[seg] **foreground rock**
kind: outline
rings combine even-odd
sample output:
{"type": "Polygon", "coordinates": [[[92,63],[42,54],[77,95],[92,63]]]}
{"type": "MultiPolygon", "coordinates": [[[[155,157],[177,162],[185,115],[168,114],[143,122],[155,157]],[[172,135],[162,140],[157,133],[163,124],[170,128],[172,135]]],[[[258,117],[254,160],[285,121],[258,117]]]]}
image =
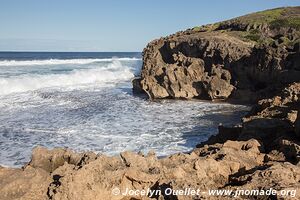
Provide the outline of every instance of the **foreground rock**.
{"type": "Polygon", "coordinates": [[[192,98],[211,99],[220,99],[224,100],[229,99],[252,103],[261,98],[265,98],[269,95],[273,95],[277,89],[295,81],[299,81],[300,73],[299,61],[300,57],[300,26],[296,24],[300,19],[300,7],[289,7],[276,9],[255,13],[223,22],[191,29],[184,31],[162,38],[150,42],[143,52],[143,66],[141,74],[141,78],[135,81],[134,86],[139,91],[143,90],[151,99],[158,98],[181,98],[188,99],[192,98]]]}
{"type": "MultiPolygon", "coordinates": [[[[32,161],[22,169],[14,169],[0,168],[0,185],[1,199],[113,199],[130,199],[130,195],[114,195],[112,192],[116,187],[125,193],[126,189],[163,189],[169,187],[175,189],[183,189],[188,187],[205,190],[213,188],[221,188],[228,185],[230,176],[237,173],[243,174],[257,166],[263,165],[264,155],[262,152],[262,148],[256,140],[242,142],[235,142],[229,141],[222,145],[218,144],[198,149],[189,154],[178,154],[163,159],[159,159],[153,154],[149,154],[145,156],[129,152],[122,153],[120,157],[108,157],[104,155],[96,155],[92,153],[84,154],[77,154],[65,149],[55,149],[50,151],[40,147],[36,148],[33,152],[32,161]],[[247,145],[247,149],[241,150],[247,145]]],[[[192,199],[192,197],[174,195],[171,199],[192,199]]],[[[144,196],[132,196],[136,199],[150,199],[150,197],[144,196]]]]}
{"type": "Polygon", "coordinates": [[[213,189],[233,189],[242,188],[247,189],[272,188],[279,191],[286,188],[300,191],[300,165],[292,164],[286,161],[276,162],[269,158],[264,146],[257,140],[251,139],[246,141],[227,141],[223,144],[205,145],[188,154],[176,154],[165,158],[159,159],[151,152],[147,155],[125,152],[115,157],[109,157],[101,154],[87,153],[78,154],[66,149],[58,149],[50,150],[40,147],[34,149],[31,162],[22,169],[14,169],[0,168],[0,199],[6,200],[15,199],[90,199],[198,199],[226,199],[230,196],[215,196],[200,192],[198,195],[164,195],[168,187],[174,190],[182,190],[186,188],[199,189],[206,192],[213,189]],[[161,195],[128,195],[116,194],[120,191],[133,190],[145,190],[149,189],[162,191],[161,195]]]}

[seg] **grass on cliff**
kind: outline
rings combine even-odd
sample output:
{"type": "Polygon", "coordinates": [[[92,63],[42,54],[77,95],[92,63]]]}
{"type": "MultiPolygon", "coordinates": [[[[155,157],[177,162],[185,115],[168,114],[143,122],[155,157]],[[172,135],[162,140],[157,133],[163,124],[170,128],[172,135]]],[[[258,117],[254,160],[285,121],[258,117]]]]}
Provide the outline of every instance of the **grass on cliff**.
{"type": "Polygon", "coordinates": [[[261,45],[261,44],[274,45],[276,46],[281,45],[293,45],[297,39],[300,34],[300,6],[296,7],[291,7],[277,8],[258,12],[246,15],[229,20],[217,23],[193,27],[192,31],[196,33],[199,32],[210,32],[215,31],[223,33],[224,32],[232,36],[237,37],[242,40],[248,42],[261,45]],[[269,35],[265,32],[265,24],[271,29],[281,29],[287,27],[293,28],[297,30],[296,38],[290,37],[281,36],[280,38],[275,38],[269,35]]]}
{"type": "Polygon", "coordinates": [[[195,32],[204,32],[204,31],[206,32],[213,31],[217,29],[219,25],[219,23],[215,23],[213,24],[209,24],[201,26],[196,26],[191,29],[195,32]]]}
{"type": "Polygon", "coordinates": [[[237,23],[250,25],[256,27],[257,27],[263,24],[269,24],[271,28],[290,27],[300,30],[300,7],[287,7],[285,8],[279,8],[263,11],[258,12],[232,19],[227,21],[221,22],[221,24],[228,23],[237,23]]]}
{"type": "Polygon", "coordinates": [[[282,36],[281,38],[277,39],[270,37],[266,37],[266,34],[262,34],[261,25],[268,25],[272,29],[279,29],[289,27],[296,29],[298,32],[300,29],[300,7],[287,7],[285,8],[279,8],[258,12],[250,14],[219,23],[221,27],[227,27],[223,25],[229,25],[233,24],[234,25],[239,24],[244,25],[240,27],[247,27],[247,29],[236,30],[236,31],[228,29],[229,30],[224,29],[231,35],[236,36],[245,41],[254,42],[258,44],[267,44],[269,45],[275,43],[275,45],[290,45],[294,42],[287,38],[282,36]]]}
{"type": "Polygon", "coordinates": [[[298,30],[300,30],[300,18],[294,17],[288,17],[290,18],[277,19],[270,22],[271,27],[275,28],[286,27],[290,27],[294,28],[298,30]]]}
{"type": "MultiPolygon", "coordinates": [[[[197,26],[191,29],[195,32],[211,31],[218,30],[223,30],[219,28],[227,24],[241,24],[252,27],[251,29],[259,29],[260,25],[267,24],[271,28],[277,29],[275,28],[290,27],[297,29],[295,30],[300,30],[300,6],[296,7],[291,7],[277,8],[253,13],[232,19],[217,23],[203,26],[197,26]]],[[[249,32],[247,38],[253,41],[259,41],[259,33],[249,32]]]]}
{"type": "Polygon", "coordinates": [[[245,38],[253,41],[257,42],[261,39],[261,35],[257,29],[252,29],[254,30],[251,30],[244,35],[245,38]]]}
{"type": "Polygon", "coordinates": [[[279,8],[275,9],[269,10],[249,14],[235,19],[238,21],[242,23],[251,24],[255,24],[259,25],[265,23],[269,23],[281,17],[284,10],[283,8],[279,8]]]}

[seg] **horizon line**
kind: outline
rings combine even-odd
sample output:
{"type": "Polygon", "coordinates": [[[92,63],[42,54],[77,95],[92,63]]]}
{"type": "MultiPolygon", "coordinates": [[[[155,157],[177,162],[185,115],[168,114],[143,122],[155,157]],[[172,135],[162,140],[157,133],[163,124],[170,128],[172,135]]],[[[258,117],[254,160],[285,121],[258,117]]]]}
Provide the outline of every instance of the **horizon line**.
{"type": "Polygon", "coordinates": [[[12,50],[6,51],[0,50],[0,53],[142,53],[142,51],[50,51],[40,50],[42,51],[36,50],[27,50],[29,51],[25,50],[23,51],[18,50],[14,51],[15,50],[11,51],[12,50]]]}

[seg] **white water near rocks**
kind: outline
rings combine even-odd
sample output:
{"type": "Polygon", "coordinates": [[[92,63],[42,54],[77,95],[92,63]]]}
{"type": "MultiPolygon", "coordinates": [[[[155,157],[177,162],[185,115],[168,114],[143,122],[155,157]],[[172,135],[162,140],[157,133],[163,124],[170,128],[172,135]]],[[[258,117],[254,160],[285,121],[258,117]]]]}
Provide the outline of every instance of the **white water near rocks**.
{"type": "Polygon", "coordinates": [[[153,102],[148,101],[141,97],[132,94],[130,81],[139,71],[142,63],[140,58],[128,57],[121,58],[92,58],[70,59],[28,60],[23,61],[15,60],[0,60],[0,164],[8,166],[20,166],[29,161],[32,149],[39,144],[48,148],[59,147],[67,147],[77,151],[92,151],[105,153],[109,155],[115,155],[126,150],[147,152],[154,149],[159,156],[163,156],[178,152],[191,151],[197,143],[206,139],[217,132],[218,123],[228,124],[237,123],[248,108],[244,106],[198,101],[184,101],[164,100],[153,102]]]}

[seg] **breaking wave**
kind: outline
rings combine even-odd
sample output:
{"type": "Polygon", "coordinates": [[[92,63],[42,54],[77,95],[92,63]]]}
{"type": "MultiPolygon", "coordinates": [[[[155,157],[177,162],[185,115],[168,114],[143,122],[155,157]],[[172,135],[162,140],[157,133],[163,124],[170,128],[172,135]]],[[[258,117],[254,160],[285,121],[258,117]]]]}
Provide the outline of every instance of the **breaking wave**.
{"type": "MultiPolygon", "coordinates": [[[[68,73],[62,74],[27,74],[19,76],[15,76],[7,78],[0,78],[0,95],[6,95],[11,93],[31,91],[43,88],[56,87],[62,87],[82,85],[89,84],[96,84],[99,86],[106,85],[110,83],[116,83],[122,81],[130,80],[135,75],[129,67],[124,65],[117,59],[106,65],[101,67],[89,69],[76,69],[68,73]]],[[[96,58],[92,60],[97,60],[96,58]]],[[[26,62],[25,60],[21,62],[26,62]]]]}
{"type": "Polygon", "coordinates": [[[98,62],[103,62],[122,61],[131,61],[140,60],[140,58],[105,58],[101,59],[58,59],[38,60],[25,60],[21,61],[15,60],[4,60],[0,61],[0,66],[23,66],[42,65],[56,65],[75,64],[88,64],[98,62]]]}

